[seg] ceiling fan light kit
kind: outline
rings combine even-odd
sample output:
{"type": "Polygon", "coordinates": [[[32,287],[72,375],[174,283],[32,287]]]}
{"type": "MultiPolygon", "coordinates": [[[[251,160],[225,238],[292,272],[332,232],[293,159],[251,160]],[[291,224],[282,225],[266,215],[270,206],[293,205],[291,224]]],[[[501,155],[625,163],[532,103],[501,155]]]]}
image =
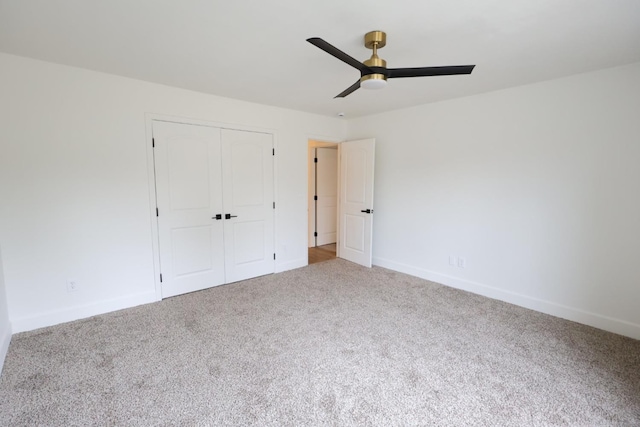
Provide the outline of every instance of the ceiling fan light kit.
{"type": "Polygon", "coordinates": [[[383,48],[386,44],[386,33],[382,31],[372,31],[364,35],[364,43],[365,47],[373,50],[371,58],[363,62],[359,61],[338,49],[321,38],[315,37],[307,39],[308,42],[323,50],[338,59],[359,70],[362,75],[358,81],[335,97],[345,97],[361,87],[368,89],[381,89],[386,87],[388,78],[418,77],[444,75],[472,74],[471,73],[475,65],[432,67],[403,68],[389,69],[385,60],[380,58],[377,53],[377,50],[383,48]]]}
{"type": "Polygon", "coordinates": [[[375,89],[373,90],[385,88],[387,84],[387,77],[381,74],[372,74],[365,76],[361,77],[360,82],[360,86],[365,89],[375,89]]]}

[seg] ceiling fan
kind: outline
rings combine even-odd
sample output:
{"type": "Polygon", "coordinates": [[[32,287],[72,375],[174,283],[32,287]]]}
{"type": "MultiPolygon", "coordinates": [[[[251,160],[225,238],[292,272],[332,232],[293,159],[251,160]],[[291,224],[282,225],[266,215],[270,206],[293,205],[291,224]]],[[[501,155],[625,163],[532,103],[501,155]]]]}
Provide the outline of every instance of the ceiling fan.
{"type": "Polygon", "coordinates": [[[359,61],[318,37],[309,38],[307,41],[326,52],[360,71],[361,75],[360,80],[333,98],[341,98],[345,97],[361,87],[368,89],[380,89],[386,86],[388,78],[398,78],[432,76],[470,74],[476,65],[448,66],[405,68],[387,68],[385,60],[378,57],[377,50],[386,46],[386,33],[381,31],[373,31],[365,34],[364,41],[365,47],[373,50],[371,58],[363,62],[359,61]]]}

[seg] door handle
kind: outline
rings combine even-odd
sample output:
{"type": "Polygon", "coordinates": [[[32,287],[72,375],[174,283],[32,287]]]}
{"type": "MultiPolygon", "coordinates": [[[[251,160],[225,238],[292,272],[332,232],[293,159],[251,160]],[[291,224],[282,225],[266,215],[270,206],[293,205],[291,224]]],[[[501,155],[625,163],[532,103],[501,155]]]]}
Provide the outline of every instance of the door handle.
{"type": "Polygon", "coordinates": [[[228,212],[226,215],[225,213],[225,219],[229,219],[237,217],[237,216],[229,214],[228,212]]]}
{"type": "Polygon", "coordinates": [[[221,220],[222,218],[222,214],[216,214],[214,218],[213,216],[212,219],[221,220]]]}
{"type": "Polygon", "coordinates": [[[369,214],[372,214],[374,212],[373,209],[367,209],[365,210],[361,210],[361,212],[369,214]]]}

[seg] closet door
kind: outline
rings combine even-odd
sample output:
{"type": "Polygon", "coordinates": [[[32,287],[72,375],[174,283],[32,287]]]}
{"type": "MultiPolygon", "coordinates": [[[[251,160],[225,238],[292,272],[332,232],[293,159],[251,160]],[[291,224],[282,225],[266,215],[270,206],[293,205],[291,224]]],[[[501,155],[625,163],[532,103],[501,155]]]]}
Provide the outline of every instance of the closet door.
{"type": "Polygon", "coordinates": [[[274,211],[272,135],[259,133],[224,129],[221,131],[222,143],[223,203],[225,216],[224,227],[225,264],[226,282],[229,283],[275,272],[274,249],[274,211]]]}
{"type": "Polygon", "coordinates": [[[225,282],[223,232],[224,219],[216,219],[216,214],[223,214],[222,203],[222,176],[220,156],[220,129],[209,127],[154,121],[153,128],[158,216],[159,245],[163,298],[211,287],[225,282]]]}

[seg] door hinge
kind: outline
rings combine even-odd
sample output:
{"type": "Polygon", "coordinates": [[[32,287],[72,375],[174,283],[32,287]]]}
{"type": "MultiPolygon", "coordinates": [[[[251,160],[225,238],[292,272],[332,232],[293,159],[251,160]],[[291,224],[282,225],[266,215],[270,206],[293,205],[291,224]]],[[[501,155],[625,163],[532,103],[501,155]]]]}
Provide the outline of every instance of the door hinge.
{"type": "Polygon", "coordinates": [[[152,148],[155,148],[155,140],[156,139],[152,138],[152,148]]]}
{"type": "Polygon", "coordinates": [[[163,282],[163,278],[161,273],[160,275],[160,280],[161,284],[163,282]]]}
{"type": "Polygon", "coordinates": [[[314,158],[314,163],[318,163],[318,158],[316,158],[318,157],[314,158]]]}
{"type": "Polygon", "coordinates": [[[273,257],[274,261],[276,259],[276,255],[274,252],[273,257]]]}
{"type": "Polygon", "coordinates": [[[314,195],[314,200],[317,201],[318,200],[318,196],[316,195],[314,195]]]}
{"type": "Polygon", "coordinates": [[[317,237],[318,235],[318,233],[316,232],[314,232],[314,237],[317,237]]]}
{"type": "Polygon", "coordinates": [[[272,155],[275,156],[275,149],[272,149],[272,155]]]}
{"type": "Polygon", "coordinates": [[[156,216],[159,217],[159,210],[156,206],[156,216]]]}

